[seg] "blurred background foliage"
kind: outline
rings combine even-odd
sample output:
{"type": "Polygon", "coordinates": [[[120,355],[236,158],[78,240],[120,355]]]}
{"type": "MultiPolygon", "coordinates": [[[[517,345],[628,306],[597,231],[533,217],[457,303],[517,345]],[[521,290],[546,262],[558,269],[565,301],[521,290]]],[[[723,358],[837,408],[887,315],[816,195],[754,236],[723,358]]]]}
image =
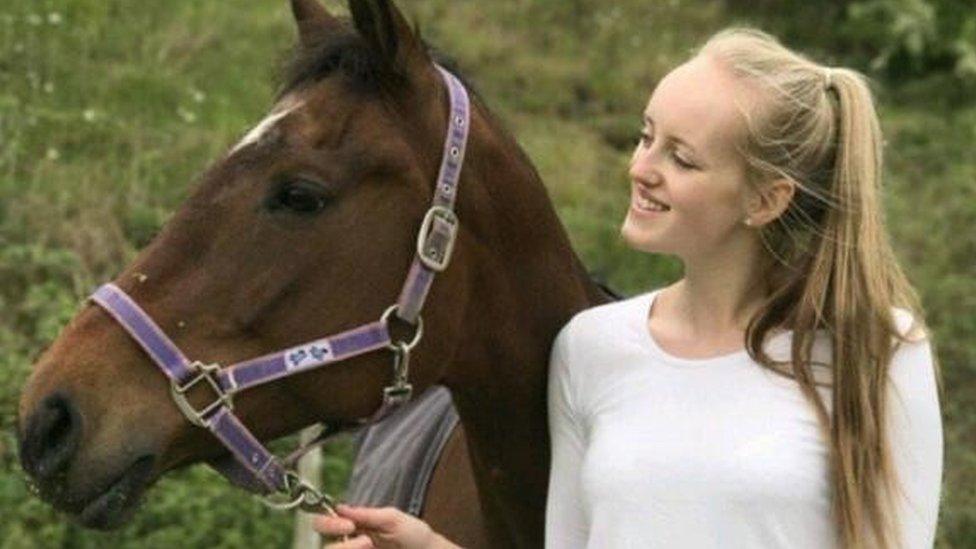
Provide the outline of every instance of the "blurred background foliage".
{"type": "MultiPolygon", "coordinates": [[[[672,259],[631,253],[616,235],[628,198],[626,164],[640,124],[640,112],[655,82],[712,33],[729,25],[759,26],[823,63],[856,67],[872,77],[879,100],[887,152],[885,204],[897,251],[924,299],[946,382],[945,419],[946,459],[938,547],[976,548],[976,115],[976,6],[969,0],[494,0],[400,0],[399,5],[419,23],[428,41],[457,60],[489,104],[518,137],[538,167],[578,251],[590,268],[626,294],[636,293],[678,278],[681,269],[672,259]]],[[[171,474],[150,491],[134,522],[109,534],[84,531],[29,495],[19,468],[13,433],[18,395],[32,361],[54,337],[91,289],[117,272],[159,229],[192,188],[194,177],[267,111],[274,88],[275,69],[288,53],[294,33],[286,0],[8,0],[0,4],[0,549],[47,547],[288,547],[292,517],[270,513],[202,466],[171,474]]],[[[349,442],[342,442],[326,456],[326,485],[339,492],[349,472],[349,442]]]]}

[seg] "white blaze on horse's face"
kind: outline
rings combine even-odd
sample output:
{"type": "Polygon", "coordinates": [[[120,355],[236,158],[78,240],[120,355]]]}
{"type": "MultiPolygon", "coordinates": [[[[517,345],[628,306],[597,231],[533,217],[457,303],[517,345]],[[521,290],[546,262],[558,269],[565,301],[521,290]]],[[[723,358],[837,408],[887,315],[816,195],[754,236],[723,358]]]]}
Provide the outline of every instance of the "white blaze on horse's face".
{"type": "Polygon", "coordinates": [[[278,122],[290,113],[296,110],[305,103],[293,95],[285,98],[272,109],[271,113],[247,133],[242,140],[235,145],[228,154],[231,155],[248,145],[259,142],[262,138],[272,130],[278,122]]]}

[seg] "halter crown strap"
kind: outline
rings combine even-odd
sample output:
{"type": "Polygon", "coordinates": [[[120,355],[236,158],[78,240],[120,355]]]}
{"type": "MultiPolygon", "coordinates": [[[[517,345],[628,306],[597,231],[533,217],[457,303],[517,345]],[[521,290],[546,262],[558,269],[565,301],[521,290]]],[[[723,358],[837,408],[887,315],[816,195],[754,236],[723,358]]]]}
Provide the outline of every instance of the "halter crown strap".
{"type": "Polygon", "coordinates": [[[436,273],[444,270],[449,262],[460,223],[453,211],[459,179],[465,156],[470,123],[470,100],[462,83],[453,74],[437,66],[448,87],[451,108],[449,114],[448,132],[444,147],[439,175],[435,186],[433,204],[426,214],[418,239],[416,255],[397,303],[397,316],[412,324],[416,323],[436,273]]]}
{"type": "MultiPolygon", "coordinates": [[[[223,368],[189,360],[148,314],[115,284],[109,283],[98,288],[90,298],[122,326],[170,380],[172,395],[178,407],[191,423],[208,429],[225,445],[240,464],[269,492],[291,492],[295,487],[293,477],[276,457],[267,450],[233,413],[233,397],[237,392],[290,375],[387,347],[399,351],[397,359],[405,361],[420,335],[421,323],[414,341],[408,345],[392,343],[387,322],[387,315],[393,311],[402,319],[413,324],[420,322],[420,313],[436,273],[444,270],[449,263],[459,225],[453,209],[459,177],[462,169],[470,123],[470,101],[463,84],[449,72],[436,66],[448,86],[450,101],[449,121],[441,167],[435,187],[433,202],[423,221],[418,235],[416,255],[396,305],[388,310],[380,320],[334,335],[223,368]],[[187,400],[186,392],[204,382],[217,397],[203,408],[196,408],[187,400]]],[[[369,420],[377,421],[393,410],[400,400],[385,399],[383,405],[369,420]]],[[[402,392],[409,398],[410,390],[408,383],[386,388],[402,392]]],[[[398,383],[405,383],[405,367],[398,383]]]]}

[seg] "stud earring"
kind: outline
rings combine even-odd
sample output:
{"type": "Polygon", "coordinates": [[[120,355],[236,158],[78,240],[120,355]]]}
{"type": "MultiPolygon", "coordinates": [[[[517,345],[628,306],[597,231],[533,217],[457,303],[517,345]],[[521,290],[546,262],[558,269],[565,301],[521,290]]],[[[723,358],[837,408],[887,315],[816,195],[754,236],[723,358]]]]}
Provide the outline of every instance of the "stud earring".
{"type": "Polygon", "coordinates": [[[747,226],[751,227],[752,225],[752,221],[749,217],[744,220],[744,224],[747,226]]]}

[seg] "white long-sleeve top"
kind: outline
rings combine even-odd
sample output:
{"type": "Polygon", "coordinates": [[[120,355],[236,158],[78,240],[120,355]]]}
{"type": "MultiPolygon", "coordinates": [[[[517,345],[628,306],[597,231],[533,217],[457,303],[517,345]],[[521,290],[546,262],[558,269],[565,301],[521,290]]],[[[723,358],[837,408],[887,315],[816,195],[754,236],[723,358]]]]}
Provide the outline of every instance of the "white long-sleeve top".
{"type": "MultiPolygon", "coordinates": [[[[546,547],[554,549],[579,548],[823,548],[836,547],[836,529],[831,517],[828,449],[814,411],[793,380],[769,371],[753,361],[745,350],[709,359],[683,359],[667,353],[657,345],[647,328],[648,312],[659,290],[580,312],[559,332],[552,349],[548,392],[552,463],[546,514],[546,547]]],[[[932,547],[938,513],[943,457],[942,425],[930,343],[927,339],[900,346],[892,359],[888,426],[894,464],[905,494],[898,503],[900,542],[908,549],[932,547]]],[[[785,330],[767,340],[767,350],[776,360],[788,360],[791,333],[785,330]]],[[[827,338],[816,339],[812,358],[828,365],[830,356],[827,338]]],[[[895,309],[900,330],[906,330],[912,318],[905,310],[895,309]]],[[[830,411],[830,388],[817,388],[830,411]]],[[[817,368],[818,379],[829,379],[829,368],[817,368]]]]}

